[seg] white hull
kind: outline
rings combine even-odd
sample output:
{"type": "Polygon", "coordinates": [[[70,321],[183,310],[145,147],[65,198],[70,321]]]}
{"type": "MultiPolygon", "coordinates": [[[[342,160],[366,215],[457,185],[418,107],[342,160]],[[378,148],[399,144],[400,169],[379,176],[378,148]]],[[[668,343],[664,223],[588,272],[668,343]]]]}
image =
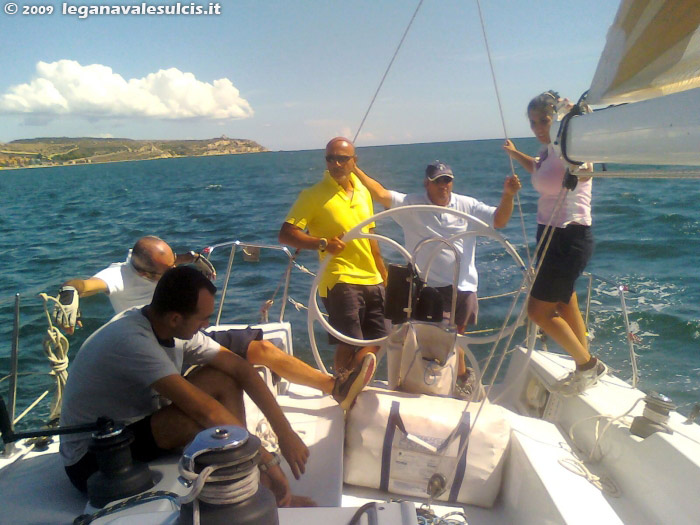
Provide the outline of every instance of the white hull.
{"type": "MultiPolygon", "coordinates": [[[[642,413],[639,404],[630,415],[613,424],[600,440],[601,459],[598,463],[584,462],[596,475],[609,478],[620,491],[617,497],[602,491],[584,477],[571,471],[560,461],[576,459],[568,432],[574,422],[585,420],[575,428],[576,441],[585,451],[580,457],[585,459],[594,442],[595,421],[594,416],[620,416],[645,394],[614,377],[607,377],[583,395],[565,398],[546,390],[571,367],[571,359],[557,354],[536,351],[528,363],[525,351],[518,351],[512,361],[504,384],[517,383],[504,402],[512,429],[500,493],[493,508],[440,504],[433,507],[438,515],[457,510],[466,513],[470,524],[543,523],[574,523],[694,524],[700,514],[700,500],[694,495],[700,483],[700,426],[684,424],[680,414],[672,413],[670,424],[675,434],[655,434],[643,440],[629,433],[631,417],[642,413]],[[524,375],[518,371],[527,366],[524,375]]],[[[342,485],[344,424],[341,411],[332,399],[308,388],[290,385],[289,394],[277,396],[295,430],[303,436],[312,451],[306,474],[296,482],[287,470],[293,493],[315,497],[323,509],[280,509],[281,524],[296,524],[301,520],[310,524],[342,523],[352,515],[352,509],[372,500],[384,502],[391,498],[403,497],[365,488],[342,485]]],[[[85,510],[86,500],[68,483],[54,442],[46,452],[30,452],[12,465],[8,460],[0,460],[0,493],[2,497],[1,522],[41,524],[69,523],[85,510]]],[[[93,523],[174,523],[177,513],[169,502],[160,501],[133,508],[99,520],[93,523]]],[[[184,493],[188,491],[177,482],[176,456],[151,465],[162,477],[155,489],[184,493]]],[[[416,523],[406,507],[384,505],[378,524],[416,523]]],[[[249,425],[254,427],[257,415],[253,409],[248,415],[249,425]]],[[[601,430],[608,420],[602,419],[601,430]]]]}

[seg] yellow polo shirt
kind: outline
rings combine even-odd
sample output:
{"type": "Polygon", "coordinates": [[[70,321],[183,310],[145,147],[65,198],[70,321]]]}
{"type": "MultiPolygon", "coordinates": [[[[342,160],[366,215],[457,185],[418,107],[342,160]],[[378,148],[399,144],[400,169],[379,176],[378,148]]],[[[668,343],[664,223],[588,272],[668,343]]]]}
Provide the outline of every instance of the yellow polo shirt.
{"type": "MultiPolygon", "coordinates": [[[[346,233],[362,221],[373,215],[373,207],[370,193],[352,172],[350,177],[354,190],[351,198],[326,170],[323,179],[311,187],[303,190],[289,212],[285,221],[304,230],[308,230],[309,235],[330,239],[342,233],[346,233]]],[[[346,248],[329,262],[319,283],[319,295],[326,298],[327,293],[337,282],[365,285],[375,285],[381,283],[382,279],[377,269],[368,239],[356,239],[346,244],[346,248]]],[[[365,232],[375,227],[373,222],[364,228],[365,232]]],[[[330,254],[319,252],[320,260],[330,254]]]]}

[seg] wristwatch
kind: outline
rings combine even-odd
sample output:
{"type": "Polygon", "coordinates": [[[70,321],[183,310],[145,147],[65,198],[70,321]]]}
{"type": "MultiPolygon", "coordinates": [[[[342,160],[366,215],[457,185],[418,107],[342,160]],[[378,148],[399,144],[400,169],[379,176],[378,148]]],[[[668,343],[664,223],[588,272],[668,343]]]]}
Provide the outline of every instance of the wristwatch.
{"type": "Polygon", "coordinates": [[[322,238],[319,239],[319,243],[318,250],[324,253],[328,245],[328,241],[327,239],[322,237],[322,238]]]}
{"type": "Polygon", "coordinates": [[[272,458],[267,462],[260,462],[258,466],[262,472],[267,472],[271,468],[280,464],[281,460],[280,455],[274,452],[271,452],[272,458]]]}

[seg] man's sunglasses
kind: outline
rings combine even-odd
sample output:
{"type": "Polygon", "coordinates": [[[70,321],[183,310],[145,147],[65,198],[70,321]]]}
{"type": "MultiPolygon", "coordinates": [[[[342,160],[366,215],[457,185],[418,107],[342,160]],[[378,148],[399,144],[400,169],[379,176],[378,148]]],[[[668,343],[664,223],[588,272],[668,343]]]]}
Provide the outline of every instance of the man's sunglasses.
{"type": "MultiPolygon", "coordinates": [[[[160,272],[150,269],[142,267],[136,263],[132,259],[131,263],[132,267],[139,273],[142,274],[147,278],[151,280],[156,281],[164,274],[164,272],[160,272]]],[[[167,269],[176,267],[174,265],[167,269]]]]}
{"type": "Polygon", "coordinates": [[[341,164],[343,164],[349,161],[353,158],[352,156],[342,155],[325,155],[325,160],[330,163],[337,162],[341,164]]]}
{"type": "Polygon", "coordinates": [[[441,176],[431,180],[429,181],[435,184],[447,184],[453,181],[453,178],[448,176],[441,176]]]}

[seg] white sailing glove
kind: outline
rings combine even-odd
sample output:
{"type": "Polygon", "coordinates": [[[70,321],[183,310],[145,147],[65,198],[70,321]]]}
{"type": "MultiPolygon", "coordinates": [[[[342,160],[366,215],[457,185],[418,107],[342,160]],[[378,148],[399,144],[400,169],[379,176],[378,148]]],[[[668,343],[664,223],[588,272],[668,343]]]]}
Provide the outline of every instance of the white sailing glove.
{"type": "Polygon", "coordinates": [[[216,277],[216,272],[215,268],[211,262],[206,258],[200,254],[193,251],[189,253],[193,256],[193,262],[192,264],[208,278],[212,281],[215,281],[216,277]]]}
{"type": "Polygon", "coordinates": [[[55,304],[53,315],[56,323],[69,335],[73,333],[76,325],[79,321],[80,317],[79,302],[79,293],[73,286],[64,286],[59,289],[59,293],[57,299],[60,304],[55,304]]]}

